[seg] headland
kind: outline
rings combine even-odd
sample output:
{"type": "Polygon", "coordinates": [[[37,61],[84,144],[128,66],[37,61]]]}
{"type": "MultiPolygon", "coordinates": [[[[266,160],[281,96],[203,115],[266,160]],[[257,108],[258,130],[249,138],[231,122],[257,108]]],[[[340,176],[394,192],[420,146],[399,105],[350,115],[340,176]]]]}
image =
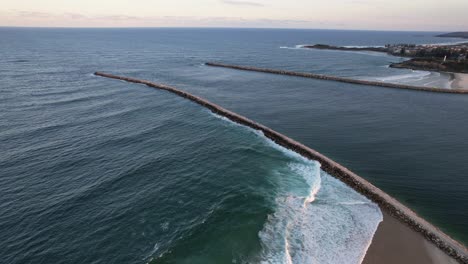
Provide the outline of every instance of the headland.
{"type": "Polygon", "coordinates": [[[314,49],[329,50],[348,51],[366,51],[381,52],[385,52],[389,51],[386,48],[382,47],[348,47],[336,46],[321,44],[318,44],[314,45],[305,45],[301,47],[306,48],[314,49]]]}
{"type": "MultiPolygon", "coordinates": [[[[414,212],[387,194],[370,183],[341,165],[320,153],[296,141],[267,127],[238,114],[223,108],[203,98],[191,94],[173,87],[144,80],[114,75],[100,72],[96,72],[95,75],[108,78],[126,81],[132,83],[143,84],[153,88],[165,90],[190,100],[210,110],[214,113],[227,118],[234,122],[241,124],[262,132],[268,138],[276,143],[297,153],[309,159],[320,162],[324,171],[345,183],[352,188],[377,204],[391,219],[395,220],[396,226],[400,227],[402,226],[407,227],[416,232],[419,238],[423,238],[442,251],[449,256],[461,263],[468,263],[468,251],[466,247],[453,239],[431,224],[419,216],[414,212]]],[[[386,241],[385,235],[378,235],[383,232],[377,231],[375,241],[382,239],[386,241]]],[[[405,237],[397,237],[402,244],[405,240],[405,237]]],[[[399,259],[398,263],[407,263],[406,259],[399,259]]]]}
{"type": "Polygon", "coordinates": [[[444,62],[440,60],[427,58],[415,58],[398,63],[392,63],[389,67],[396,68],[403,68],[415,70],[434,71],[442,72],[459,73],[468,73],[468,61],[463,62],[449,61],[444,62]]]}
{"type": "Polygon", "coordinates": [[[437,35],[437,37],[455,38],[467,38],[468,40],[468,32],[464,31],[466,32],[454,32],[448,33],[437,35]]]}
{"type": "Polygon", "coordinates": [[[388,44],[383,47],[345,47],[326,45],[322,44],[301,46],[304,48],[326,50],[351,51],[361,51],[382,52],[394,56],[412,58],[409,60],[391,64],[390,67],[397,68],[406,68],[416,70],[441,71],[443,72],[468,73],[468,43],[461,43],[457,44],[444,45],[436,44],[419,45],[409,44],[388,44]]]}

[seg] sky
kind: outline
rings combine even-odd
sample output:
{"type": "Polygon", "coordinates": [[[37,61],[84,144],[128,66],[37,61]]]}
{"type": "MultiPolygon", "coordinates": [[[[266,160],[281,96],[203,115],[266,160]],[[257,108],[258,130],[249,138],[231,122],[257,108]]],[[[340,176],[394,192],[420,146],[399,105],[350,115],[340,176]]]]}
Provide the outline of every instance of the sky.
{"type": "Polygon", "coordinates": [[[388,30],[454,31],[468,31],[468,0],[287,0],[147,0],[0,0],[0,26],[53,27],[227,27],[339,29],[388,30]]]}

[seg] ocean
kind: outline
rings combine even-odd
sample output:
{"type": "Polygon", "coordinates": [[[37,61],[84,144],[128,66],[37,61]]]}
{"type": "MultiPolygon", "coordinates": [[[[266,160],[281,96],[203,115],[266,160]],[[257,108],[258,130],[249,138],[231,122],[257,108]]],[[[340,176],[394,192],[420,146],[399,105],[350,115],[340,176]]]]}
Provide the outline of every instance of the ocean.
{"type": "Polygon", "coordinates": [[[436,32],[403,32],[255,29],[64,29],[0,28],[0,143],[0,254],[6,263],[360,263],[382,216],[376,205],[321,170],[317,162],[307,160],[275,144],[256,131],[230,122],[183,98],[143,86],[97,77],[92,72],[101,71],[169,84],[203,97],[272,128],[330,157],[376,185],[461,242],[468,243],[468,182],[466,178],[468,151],[468,97],[454,94],[438,94],[373,87],[213,68],[203,64],[208,61],[318,73],[372,80],[379,80],[450,88],[450,76],[436,73],[387,68],[388,64],[403,59],[375,53],[304,50],[299,45],[318,43],[351,46],[377,46],[389,43],[440,43],[460,40],[435,38],[436,32]]]}

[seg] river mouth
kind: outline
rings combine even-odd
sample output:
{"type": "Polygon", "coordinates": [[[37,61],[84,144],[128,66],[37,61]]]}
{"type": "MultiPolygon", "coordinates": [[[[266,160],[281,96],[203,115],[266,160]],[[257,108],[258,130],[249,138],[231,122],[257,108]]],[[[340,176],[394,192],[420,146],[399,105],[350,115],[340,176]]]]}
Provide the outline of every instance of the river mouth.
{"type": "MultiPolygon", "coordinates": [[[[282,200],[276,200],[273,172],[279,170],[299,176],[288,164],[295,161],[270,148],[256,143],[256,136],[227,128],[211,119],[209,111],[167,93],[118,81],[108,81],[90,73],[97,70],[173,85],[256,121],[320,151],[379,187],[455,238],[466,243],[467,223],[463,209],[466,202],[466,167],[468,98],[454,94],[423,93],[396,89],[380,89],[375,87],[209,67],[202,63],[209,61],[355,78],[394,76],[412,71],[387,68],[393,60],[381,55],[334,52],[317,52],[301,49],[279,49],[280,46],[291,47],[298,43],[332,43],[336,45],[381,45],[385,43],[435,43],[441,41],[428,32],[379,32],[237,29],[70,29],[0,28],[2,85],[0,89],[0,229],[2,236],[0,251],[6,263],[28,263],[32,262],[145,263],[157,258],[173,246],[180,248],[178,256],[182,258],[187,248],[200,249],[212,247],[211,256],[216,257],[223,245],[221,257],[228,262],[252,257],[263,249],[259,234],[282,200]],[[215,231],[202,239],[207,230],[215,231]]],[[[312,204],[319,202],[320,190],[312,204]]]]}

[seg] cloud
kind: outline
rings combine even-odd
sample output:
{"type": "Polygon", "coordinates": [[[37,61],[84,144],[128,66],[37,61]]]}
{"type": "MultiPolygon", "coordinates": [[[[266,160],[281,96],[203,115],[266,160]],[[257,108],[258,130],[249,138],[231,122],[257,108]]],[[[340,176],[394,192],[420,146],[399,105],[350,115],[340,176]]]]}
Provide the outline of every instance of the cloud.
{"type": "Polygon", "coordinates": [[[26,19],[72,19],[76,20],[81,19],[86,19],[90,18],[82,14],[68,12],[59,14],[43,12],[29,11],[18,11],[14,10],[16,11],[11,11],[10,14],[11,15],[19,17],[26,19]]]}
{"type": "Polygon", "coordinates": [[[401,16],[388,15],[376,14],[373,16],[359,18],[355,17],[351,23],[345,18],[330,18],[324,19],[320,17],[308,19],[287,19],[289,18],[278,19],[261,17],[255,18],[249,18],[240,16],[236,17],[212,16],[137,16],[126,14],[89,14],[65,12],[63,13],[52,13],[20,10],[0,11],[0,26],[51,27],[228,27],[251,28],[311,28],[334,29],[388,29],[392,30],[399,29],[408,30],[408,25],[412,25],[411,30],[451,31],[462,31],[464,24],[457,20],[428,22],[423,18],[401,16]]]}
{"type": "Polygon", "coordinates": [[[88,17],[84,15],[76,13],[64,13],[63,15],[66,17],[68,17],[72,19],[87,19],[88,17]]]}
{"type": "Polygon", "coordinates": [[[18,11],[16,12],[17,16],[27,18],[47,18],[51,16],[51,14],[49,13],[44,12],[26,11],[18,11]]]}
{"type": "MultiPolygon", "coordinates": [[[[76,13],[48,13],[21,11],[15,11],[5,16],[5,20],[0,19],[0,25],[9,26],[31,26],[54,27],[58,26],[63,27],[220,27],[259,28],[306,28],[323,26],[327,26],[321,21],[312,20],[276,19],[255,18],[233,17],[225,17],[221,16],[215,17],[191,16],[136,16],[115,14],[113,15],[88,15],[76,13]]],[[[3,14],[0,10],[0,18],[3,14]]]]}
{"type": "Polygon", "coordinates": [[[222,3],[232,5],[245,6],[262,7],[265,5],[260,3],[248,1],[230,0],[221,0],[222,3]]]}
{"type": "Polygon", "coordinates": [[[323,24],[318,21],[287,19],[270,19],[260,18],[226,17],[221,16],[217,17],[183,16],[135,16],[115,14],[105,15],[88,15],[77,13],[49,13],[41,12],[19,11],[16,10],[11,13],[11,17],[17,17],[22,19],[22,21],[34,23],[35,22],[48,22],[47,26],[62,23],[69,25],[81,25],[85,26],[89,25],[104,26],[133,26],[142,27],[163,26],[180,26],[178,27],[193,26],[211,27],[213,26],[236,27],[302,27],[323,24]]]}
{"type": "Polygon", "coordinates": [[[139,20],[152,19],[150,18],[142,17],[123,15],[104,15],[100,16],[90,17],[93,19],[97,19],[115,21],[122,21],[135,20],[139,20]]]}

